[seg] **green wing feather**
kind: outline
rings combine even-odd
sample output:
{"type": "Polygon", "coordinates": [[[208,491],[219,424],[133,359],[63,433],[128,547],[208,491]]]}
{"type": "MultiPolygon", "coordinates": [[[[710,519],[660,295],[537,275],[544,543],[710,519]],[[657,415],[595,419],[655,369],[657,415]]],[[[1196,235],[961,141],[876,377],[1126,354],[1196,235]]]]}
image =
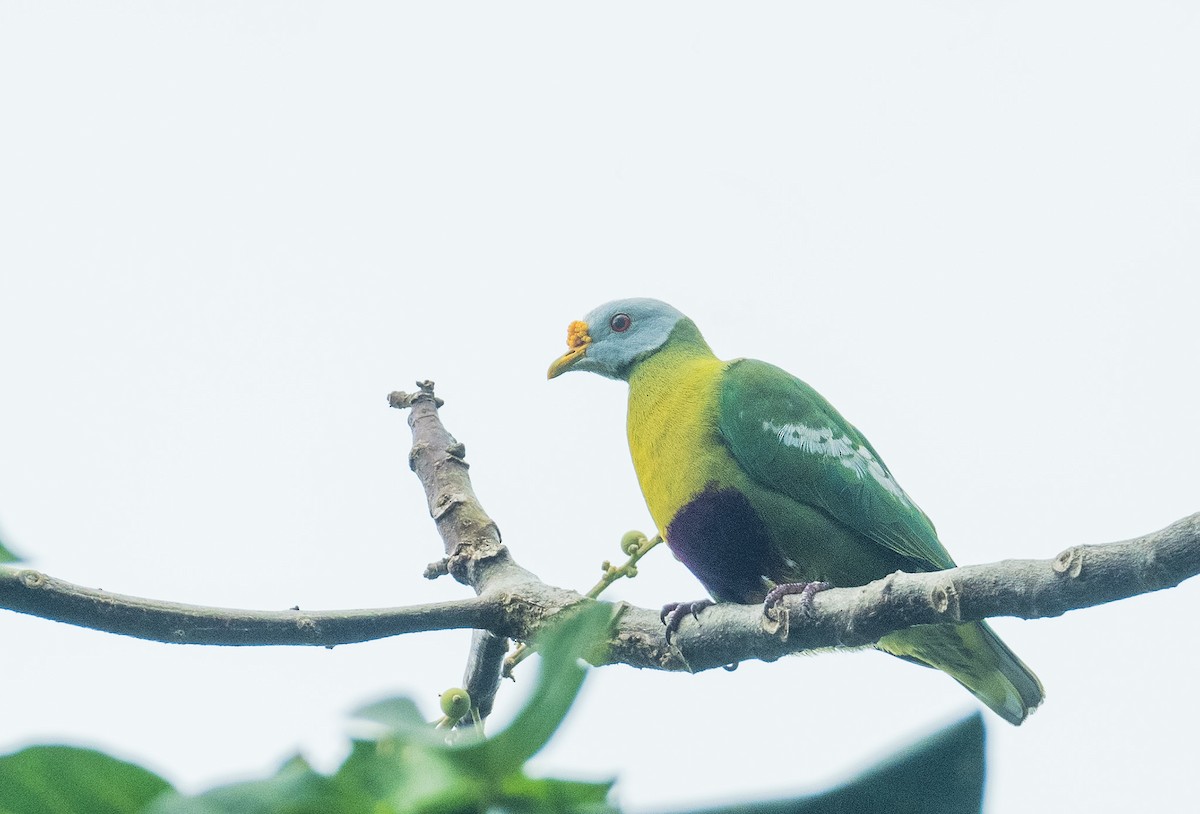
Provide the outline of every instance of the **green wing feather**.
{"type": "MultiPolygon", "coordinates": [[[[953,568],[954,562],[937,537],[933,524],[901,489],[868,441],[810,386],[777,367],[751,359],[730,363],[721,389],[718,428],[738,464],[761,486],[824,514],[868,544],[854,555],[872,560],[865,570],[880,578],[893,568],[896,558],[882,555],[893,551],[910,572],[953,568]]],[[[950,625],[919,626],[889,634],[877,644],[882,650],[947,672],[1006,720],[1018,725],[1041,703],[1044,693],[1039,680],[983,622],[950,625]]],[[[784,544],[802,557],[810,540],[784,544]]]]}
{"type": "Polygon", "coordinates": [[[863,435],[810,386],[778,367],[755,360],[737,360],[727,368],[721,392],[719,430],[740,466],[762,485],[806,505],[816,507],[856,533],[899,554],[912,564],[908,570],[942,570],[955,564],[938,539],[932,523],[895,482],[883,461],[863,435]]]}

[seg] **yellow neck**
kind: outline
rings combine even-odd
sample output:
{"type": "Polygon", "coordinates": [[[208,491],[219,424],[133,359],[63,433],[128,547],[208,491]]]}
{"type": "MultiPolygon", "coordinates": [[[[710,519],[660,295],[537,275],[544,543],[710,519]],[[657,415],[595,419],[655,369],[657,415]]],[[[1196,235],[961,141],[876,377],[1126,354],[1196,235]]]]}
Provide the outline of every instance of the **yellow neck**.
{"type": "Polygon", "coordinates": [[[721,375],[727,363],[717,359],[702,342],[667,346],[635,367],[629,378],[628,438],[635,469],[652,516],[661,533],[681,506],[713,480],[719,479],[729,455],[718,439],[716,425],[721,375]]]}

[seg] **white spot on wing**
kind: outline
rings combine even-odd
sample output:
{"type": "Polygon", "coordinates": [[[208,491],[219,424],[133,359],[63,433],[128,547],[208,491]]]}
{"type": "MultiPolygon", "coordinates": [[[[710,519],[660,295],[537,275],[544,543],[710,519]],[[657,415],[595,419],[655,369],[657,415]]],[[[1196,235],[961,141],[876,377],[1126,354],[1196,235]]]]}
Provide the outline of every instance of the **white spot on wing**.
{"type": "Polygon", "coordinates": [[[852,470],[860,480],[869,476],[890,493],[911,506],[911,501],[885,468],[864,444],[856,444],[845,434],[836,437],[832,428],[814,428],[801,424],[786,423],[781,426],[769,421],[763,421],[762,429],[776,437],[779,443],[785,446],[797,448],[805,452],[835,459],[842,465],[852,470]]]}

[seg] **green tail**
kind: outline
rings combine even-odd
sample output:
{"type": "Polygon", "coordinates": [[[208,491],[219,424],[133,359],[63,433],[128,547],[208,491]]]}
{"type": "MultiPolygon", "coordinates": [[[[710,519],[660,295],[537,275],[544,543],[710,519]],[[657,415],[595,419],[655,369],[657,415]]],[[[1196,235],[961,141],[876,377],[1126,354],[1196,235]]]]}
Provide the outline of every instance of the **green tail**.
{"type": "Polygon", "coordinates": [[[1044,699],[1044,690],[1039,680],[999,638],[985,622],[956,625],[919,626],[891,634],[878,641],[879,648],[894,655],[942,670],[955,679],[1002,718],[1015,725],[1021,724],[1044,699]]]}

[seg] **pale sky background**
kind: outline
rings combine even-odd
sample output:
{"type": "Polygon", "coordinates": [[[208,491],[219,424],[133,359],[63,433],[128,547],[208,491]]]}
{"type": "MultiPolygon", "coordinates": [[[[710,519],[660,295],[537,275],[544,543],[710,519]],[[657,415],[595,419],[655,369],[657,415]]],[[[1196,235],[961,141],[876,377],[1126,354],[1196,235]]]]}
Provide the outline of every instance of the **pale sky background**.
{"type": "MultiPolygon", "coordinates": [[[[1200,284],[1200,9],[1193,2],[1079,3],[19,3],[0,4],[0,527],[32,565],[60,578],[123,593],[249,609],[375,607],[462,597],[467,588],[420,578],[441,547],[407,462],[409,428],[384,397],[422,377],[437,380],[446,425],[466,444],[476,490],[520,562],[550,582],[586,590],[629,527],[652,530],[624,444],[624,385],[581,374],[544,381],[570,321],[609,298],[656,295],[694,317],[720,355],[766,358],[811,382],[867,434],[961,564],[1053,555],[1069,545],[1128,539],[1200,510],[1197,306],[1200,284]]],[[[4,612],[0,752],[43,741],[96,745],[150,766],[189,790],[266,773],[298,747],[327,767],[341,758],[348,711],[386,694],[410,693],[434,716],[437,692],[459,683],[470,635],[451,631],[333,649],[220,649],[143,643],[4,612]]],[[[632,812],[815,790],[977,706],[950,678],[871,652],[793,659],[688,677],[615,667],[595,671],[567,726],[535,764],[545,774],[619,779],[617,799],[632,812]]],[[[989,812],[1180,810],[1194,793],[1200,582],[1050,621],[994,623],[1047,686],[1046,705],[1020,730],[989,714],[989,812]]],[[[610,596],[648,606],[701,596],[699,584],[663,550],[610,596]]],[[[511,716],[531,682],[503,687],[494,726],[511,716]]]]}

